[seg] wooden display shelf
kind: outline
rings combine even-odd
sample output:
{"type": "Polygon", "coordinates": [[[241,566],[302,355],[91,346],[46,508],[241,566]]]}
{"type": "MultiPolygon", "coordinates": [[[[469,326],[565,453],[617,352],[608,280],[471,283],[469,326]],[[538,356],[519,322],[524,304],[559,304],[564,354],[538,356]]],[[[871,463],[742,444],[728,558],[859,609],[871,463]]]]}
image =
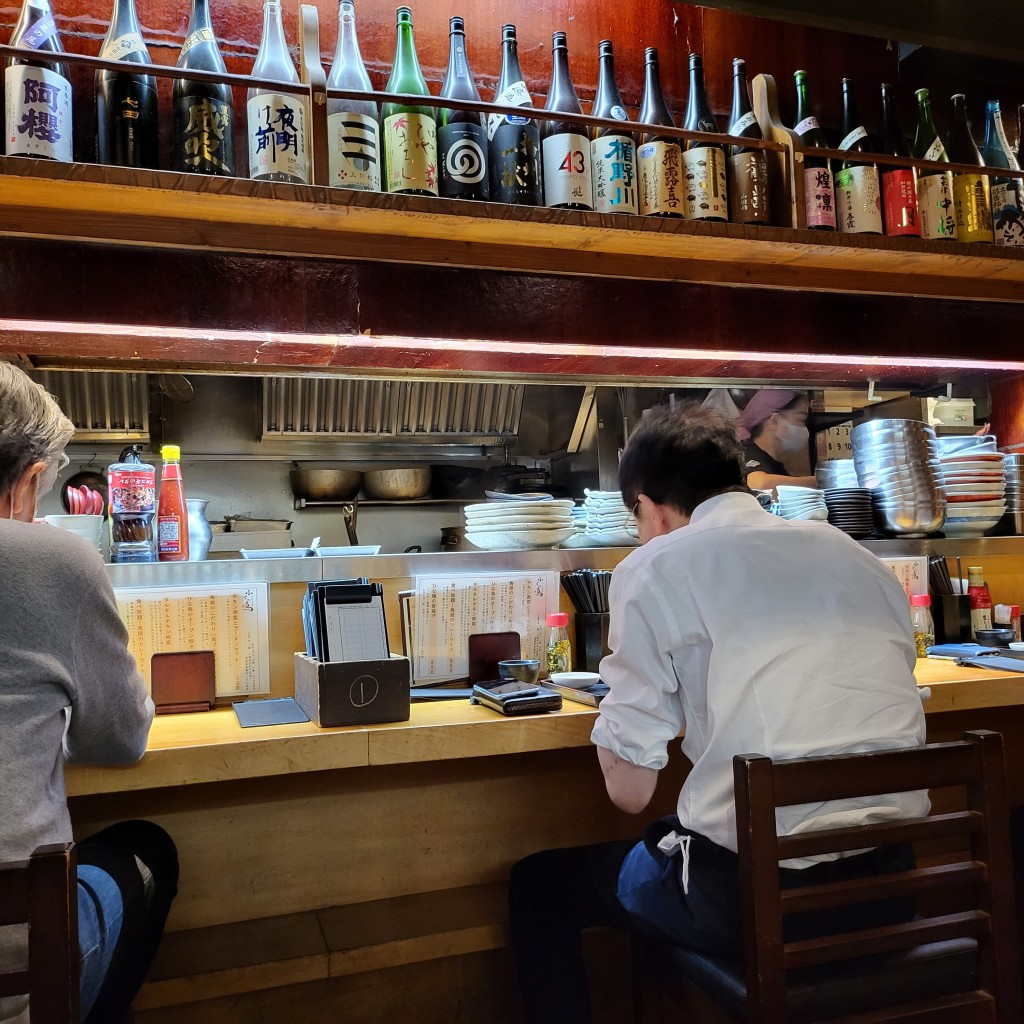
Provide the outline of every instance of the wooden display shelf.
{"type": "Polygon", "coordinates": [[[724,285],[886,295],[912,295],[1001,302],[1024,302],[1024,252],[956,243],[816,233],[812,231],[582,213],[270,183],[0,157],[0,235],[120,245],[360,260],[576,276],[695,282],[724,285]]]}

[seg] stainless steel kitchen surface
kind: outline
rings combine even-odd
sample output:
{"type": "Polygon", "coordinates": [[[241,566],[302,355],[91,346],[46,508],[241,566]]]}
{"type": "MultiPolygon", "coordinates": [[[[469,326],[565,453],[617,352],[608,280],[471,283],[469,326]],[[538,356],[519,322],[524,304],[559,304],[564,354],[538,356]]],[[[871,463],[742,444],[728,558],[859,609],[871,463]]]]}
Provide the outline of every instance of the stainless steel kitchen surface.
{"type": "MultiPolygon", "coordinates": [[[[349,379],[343,378],[141,374],[53,371],[35,376],[57,396],[79,429],[68,451],[72,461],[53,492],[41,503],[40,515],[60,512],[60,483],[83,469],[104,472],[125,445],[141,439],[154,462],[161,443],[180,444],[186,496],[207,499],[209,520],[243,517],[291,521],[293,543],[305,547],[318,535],[325,546],[349,543],[341,506],[296,502],[289,483],[289,469],[300,467],[342,467],[363,470],[425,465],[467,468],[466,480],[452,490],[453,472],[438,471],[426,500],[359,503],[357,521],[359,544],[380,544],[382,553],[399,553],[414,545],[428,552],[441,549],[442,529],[462,526],[462,507],[488,487],[497,490],[546,490],[582,500],[586,487],[614,490],[619,449],[646,409],[670,398],[704,400],[708,387],[656,386],[615,387],[574,384],[349,379]]],[[[817,392],[818,405],[828,410],[830,397],[839,409],[871,404],[870,415],[883,408],[853,391],[833,394],[817,392]]],[[[899,410],[923,407],[919,399],[899,410]]],[[[884,397],[906,399],[905,391],[884,397]]]]}

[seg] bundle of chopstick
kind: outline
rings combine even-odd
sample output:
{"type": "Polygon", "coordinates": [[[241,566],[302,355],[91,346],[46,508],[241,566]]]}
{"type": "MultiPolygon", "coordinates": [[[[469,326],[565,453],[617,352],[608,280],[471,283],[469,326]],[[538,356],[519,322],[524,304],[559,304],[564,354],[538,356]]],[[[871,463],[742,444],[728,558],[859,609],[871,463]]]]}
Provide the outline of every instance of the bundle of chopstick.
{"type": "Polygon", "coordinates": [[[932,594],[951,595],[955,593],[945,558],[941,556],[930,556],[928,564],[929,582],[929,588],[932,594]]]}
{"type": "Polygon", "coordinates": [[[586,613],[608,613],[608,590],[612,573],[604,570],[581,569],[562,574],[561,579],[576,611],[586,613]]]}

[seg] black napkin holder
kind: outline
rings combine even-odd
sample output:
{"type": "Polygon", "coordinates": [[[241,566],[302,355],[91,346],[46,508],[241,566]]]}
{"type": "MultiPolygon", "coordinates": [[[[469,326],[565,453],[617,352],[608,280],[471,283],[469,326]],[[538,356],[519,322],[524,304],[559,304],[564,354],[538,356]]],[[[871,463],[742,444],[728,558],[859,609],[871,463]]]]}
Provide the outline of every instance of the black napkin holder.
{"type": "Polygon", "coordinates": [[[969,642],[972,638],[970,607],[970,599],[969,595],[949,594],[932,594],[932,611],[935,630],[936,644],[969,642]]]}
{"type": "Polygon", "coordinates": [[[342,662],[320,662],[300,652],[294,654],[295,700],[310,719],[321,727],[330,727],[406,721],[410,718],[411,663],[406,657],[392,655],[386,660],[342,662]]]}
{"type": "Polygon", "coordinates": [[[574,649],[576,670],[598,672],[601,659],[610,653],[608,645],[608,636],[610,617],[609,612],[597,613],[575,612],[575,623],[576,645],[574,649]]]}

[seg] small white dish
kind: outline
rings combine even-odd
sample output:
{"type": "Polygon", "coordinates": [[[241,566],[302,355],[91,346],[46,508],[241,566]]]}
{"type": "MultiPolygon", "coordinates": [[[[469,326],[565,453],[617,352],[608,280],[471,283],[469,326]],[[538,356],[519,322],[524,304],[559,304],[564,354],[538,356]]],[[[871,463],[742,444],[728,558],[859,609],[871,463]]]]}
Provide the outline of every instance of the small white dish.
{"type": "Polygon", "coordinates": [[[570,687],[576,689],[581,689],[589,687],[599,682],[600,678],[598,673],[585,671],[553,672],[549,677],[550,681],[556,684],[570,687]]]}
{"type": "Polygon", "coordinates": [[[1024,642],[1017,641],[1015,642],[1010,642],[1008,645],[1009,649],[1015,651],[1024,651],[1024,642]]]}

